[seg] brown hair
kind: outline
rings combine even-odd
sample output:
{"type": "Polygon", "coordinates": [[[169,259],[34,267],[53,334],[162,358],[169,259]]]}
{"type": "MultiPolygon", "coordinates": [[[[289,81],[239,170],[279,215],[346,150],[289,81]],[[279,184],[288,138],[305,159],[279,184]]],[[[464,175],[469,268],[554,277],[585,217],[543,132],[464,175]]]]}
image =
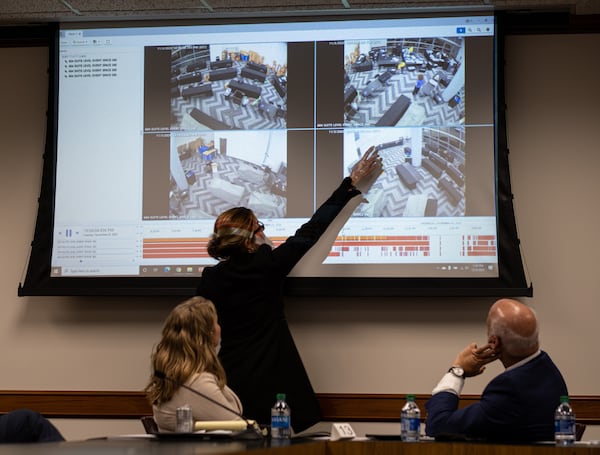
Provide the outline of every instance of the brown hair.
{"type": "Polygon", "coordinates": [[[254,251],[257,248],[254,239],[257,220],[255,215],[250,209],[243,207],[236,207],[225,211],[218,216],[214,225],[214,232],[207,246],[207,251],[210,256],[216,259],[226,259],[241,253],[254,251]]]}
{"type": "Polygon", "coordinates": [[[216,377],[218,386],[222,388],[226,385],[226,376],[217,354],[213,339],[213,332],[217,319],[217,313],[213,303],[209,300],[197,295],[176,306],[169,314],[164,324],[160,341],[155,347],[151,356],[152,376],[145,390],[150,403],[159,404],[170,400],[180,384],[185,384],[193,374],[204,372],[212,373],[216,377]],[[159,372],[166,377],[155,377],[154,371],[159,372]]]}

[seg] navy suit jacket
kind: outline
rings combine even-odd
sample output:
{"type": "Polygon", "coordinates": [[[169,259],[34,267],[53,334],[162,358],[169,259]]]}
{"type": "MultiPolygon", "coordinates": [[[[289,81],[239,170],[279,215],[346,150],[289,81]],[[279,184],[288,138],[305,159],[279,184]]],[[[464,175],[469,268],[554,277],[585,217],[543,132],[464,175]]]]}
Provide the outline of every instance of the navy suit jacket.
{"type": "Polygon", "coordinates": [[[481,400],[458,410],[459,397],[449,392],[441,392],[434,395],[426,402],[427,417],[426,432],[428,436],[438,437],[445,435],[459,435],[469,438],[511,442],[554,440],[554,413],[562,395],[568,395],[566,384],[560,372],[547,353],[543,352],[535,358],[522,366],[500,374],[487,385],[481,396],[481,400]]]}
{"type": "Polygon", "coordinates": [[[64,441],[63,437],[57,428],[48,420],[38,412],[25,408],[21,408],[0,416],[0,443],[23,443],[46,442],[55,442],[64,441]]]}

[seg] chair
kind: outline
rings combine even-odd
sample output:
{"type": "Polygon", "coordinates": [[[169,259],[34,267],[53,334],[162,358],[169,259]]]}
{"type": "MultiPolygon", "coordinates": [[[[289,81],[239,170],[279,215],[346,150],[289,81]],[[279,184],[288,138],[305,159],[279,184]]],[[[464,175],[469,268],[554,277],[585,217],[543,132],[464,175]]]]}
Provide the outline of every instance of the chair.
{"type": "Polygon", "coordinates": [[[157,425],[155,420],[154,420],[153,416],[142,416],[140,420],[147,434],[155,434],[159,432],[158,425],[157,425]]]}
{"type": "Polygon", "coordinates": [[[575,424],[576,441],[581,441],[582,438],[586,428],[586,424],[578,423],[575,424]]]}
{"type": "Polygon", "coordinates": [[[235,104],[242,106],[246,106],[248,102],[248,98],[247,97],[244,93],[239,90],[235,89],[231,95],[231,101],[235,104]]]}

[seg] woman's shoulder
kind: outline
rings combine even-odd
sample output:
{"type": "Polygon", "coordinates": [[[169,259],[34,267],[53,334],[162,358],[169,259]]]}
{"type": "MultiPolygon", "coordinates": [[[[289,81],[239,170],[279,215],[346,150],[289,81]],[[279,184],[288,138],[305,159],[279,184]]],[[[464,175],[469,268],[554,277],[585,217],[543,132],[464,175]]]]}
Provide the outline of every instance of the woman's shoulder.
{"type": "Polygon", "coordinates": [[[223,273],[242,274],[246,275],[248,272],[259,273],[257,272],[271,273],[267,270],[275,264],[275,259],[272,248],[269,245],[263,244],[253,251],[234,256],[225,261],[223,261],[215,266],[213,266],[213,272],[217,273],[218,271],[223,273]]]}
{"type": "Polygon", "coordinates": [[[186,384],[191,387],[209,384],[217,384],[217,379],[214,374],[209,372],[203,371],[204,372],[195,373],[191,375],[186,384]]]}

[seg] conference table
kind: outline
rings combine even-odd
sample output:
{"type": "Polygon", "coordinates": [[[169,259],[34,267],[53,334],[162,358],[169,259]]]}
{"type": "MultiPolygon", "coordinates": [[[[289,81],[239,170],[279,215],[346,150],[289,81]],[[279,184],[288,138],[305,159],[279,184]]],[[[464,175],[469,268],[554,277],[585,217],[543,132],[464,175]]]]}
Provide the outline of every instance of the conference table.
{"type": "Polygon", "coordinates": [[[59,455],[70,454],[93,455],[136,455],[140,454],[163,455],[171,454],[184,455],[325,455],[489,455],[600,455],[600,444],[578,443],[570,447],[556,447],[552,444],[511,445],[458,442],[436,442],[432,441],[413,443],[388,440],[366,440],[338,441],[307,439],[293,439],[284,443],[266,440],[210,441],[187,439],[159,439],[136,437],[131,436],[56,443],[30,444],[4,444],[0,446],[0,451],[17,455],[59,455]]]}

